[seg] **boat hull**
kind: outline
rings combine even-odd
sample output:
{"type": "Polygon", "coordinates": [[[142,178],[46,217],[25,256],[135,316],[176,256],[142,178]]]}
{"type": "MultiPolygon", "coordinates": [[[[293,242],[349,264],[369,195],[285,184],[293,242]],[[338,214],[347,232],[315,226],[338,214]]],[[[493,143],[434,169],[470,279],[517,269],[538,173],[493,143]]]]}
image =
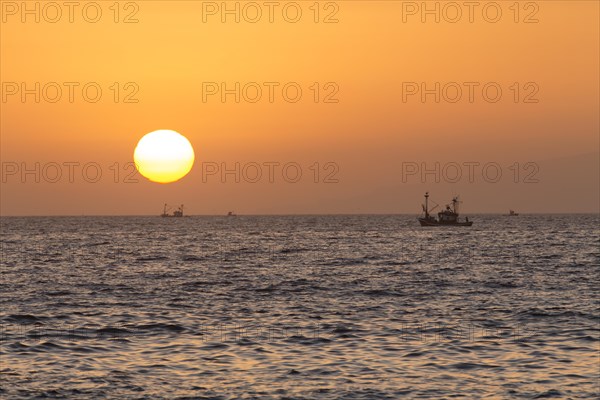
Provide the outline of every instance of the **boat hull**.
{"type": "Polygon", "coordinates": [[[436,220],[422,218],[417,219],[419,220],[421,226],[446,226],[450,227],[455,226],[472,226],[473,222],[472,221],[458,222],[440,222],[436,220]]]}

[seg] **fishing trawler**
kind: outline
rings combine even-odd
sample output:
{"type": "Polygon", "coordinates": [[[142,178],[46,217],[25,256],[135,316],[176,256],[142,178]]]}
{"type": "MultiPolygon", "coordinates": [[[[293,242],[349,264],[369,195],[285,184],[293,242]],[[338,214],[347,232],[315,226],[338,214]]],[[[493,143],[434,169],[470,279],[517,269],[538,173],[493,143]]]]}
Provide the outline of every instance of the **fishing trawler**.
{"type": "Polygon", "coordinates": [[[423,205],[424,217],[418,217],[421,226],[472,226],[473,222],[468,220],[468,216],[464,221],[460,221],[458,207],[460,202],[457,197],[453,197],[451,205],[446,205],[446,209],[438,213],[438,217],[437,219],[429,213],[439,206],[437,205],[430,210],[428,205],[429,195],[427,191],[425,194],[425,204],[423,205]]]}
{"type": "Polygon", "coordinates": [[[228,217],[235,217],[236,215],[233,211],[229,211],[226,215],[228,217]]]}
{"type": "Polygon", "coordinates": [[[177,209],[170,214],[169,213],[170,207],[165,203],[164,205],[163,212],[160,217],[183,217],[183,204],[177,209]]]}
{"type": "Polygon", "coordinates": [[[505,215],[508,216],[517,216],[520,214],[518,213],[517,213],[513,210],[509,210],[509,213],[505,215]]]}

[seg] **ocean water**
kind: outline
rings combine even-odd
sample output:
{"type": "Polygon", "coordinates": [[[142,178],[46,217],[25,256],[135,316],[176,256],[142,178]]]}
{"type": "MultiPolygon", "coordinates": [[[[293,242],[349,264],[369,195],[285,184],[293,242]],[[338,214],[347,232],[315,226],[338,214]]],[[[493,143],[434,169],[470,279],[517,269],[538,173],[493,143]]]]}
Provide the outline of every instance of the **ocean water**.
{"type": "Polygon", "coordinates": [[[414,216],[264,216],[159,218],[155,217],[9,217],[1,219],[0,377],[2,398],[144,398],[259,399],[532,398],[597,398],[600,394],[600,236],[598,215],[471,216],[473,228],[420,228],[414,216]]]}

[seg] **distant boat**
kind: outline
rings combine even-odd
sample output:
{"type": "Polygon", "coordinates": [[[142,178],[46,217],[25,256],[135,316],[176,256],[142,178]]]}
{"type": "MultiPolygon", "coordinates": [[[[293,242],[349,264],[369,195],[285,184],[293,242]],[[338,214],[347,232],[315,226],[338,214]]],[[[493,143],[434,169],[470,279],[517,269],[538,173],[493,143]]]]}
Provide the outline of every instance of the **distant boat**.
{"type": "Polygon", "coordinates": [[[226,216],[229,217],[234,217],[237,215],[231,211],[229,211],[226,216]]]}
{"type": "Polygon", "coordinates": [[[422,226],[472,226],[473,222],[468,220],[468,216],[464,221],[459,221],[459,215],[458,206],[460,202],[456,196],[452,200],[452,206],[447,205],[445,210],[438,213],[438,217],[437,219],[429,213],[437,207],[437,205],[429,211],[428,204],[429,195],[427,191],[425,194],[425,204],[423,205],[424,217],[417,218],[422,226]]]}
{"type": "Polygon", "coordinates": [[[170,207],[165,203],[164,205],[163,212],[160,217],[183,217],[183,208],[184,208],[183,204],[177,209],[170,214],[169,213],[170,207]]]}
{"type": "Polygon", "coordinates": [[[506,214],[506,216],[517,216],[520,214],[518,213],[517,213],[513,210],[509,210],[509,214],[506,214]]]}

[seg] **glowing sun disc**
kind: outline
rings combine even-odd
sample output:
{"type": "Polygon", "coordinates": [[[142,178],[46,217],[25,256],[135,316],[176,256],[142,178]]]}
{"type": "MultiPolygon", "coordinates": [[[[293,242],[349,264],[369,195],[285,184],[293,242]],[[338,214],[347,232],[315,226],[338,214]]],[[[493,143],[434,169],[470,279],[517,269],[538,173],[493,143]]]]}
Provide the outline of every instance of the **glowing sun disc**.
{"type": "Polygon", "coordinates": [[[170,130],[157,130],[143,136],[139,141],[134,151],[134,161],[139,173],[151,181],[161,183],[168,183],[176,181],[184,177],[191,169],[194,163],[195,157],[193,147],[187,138],[177,132],[170,130]]]}

